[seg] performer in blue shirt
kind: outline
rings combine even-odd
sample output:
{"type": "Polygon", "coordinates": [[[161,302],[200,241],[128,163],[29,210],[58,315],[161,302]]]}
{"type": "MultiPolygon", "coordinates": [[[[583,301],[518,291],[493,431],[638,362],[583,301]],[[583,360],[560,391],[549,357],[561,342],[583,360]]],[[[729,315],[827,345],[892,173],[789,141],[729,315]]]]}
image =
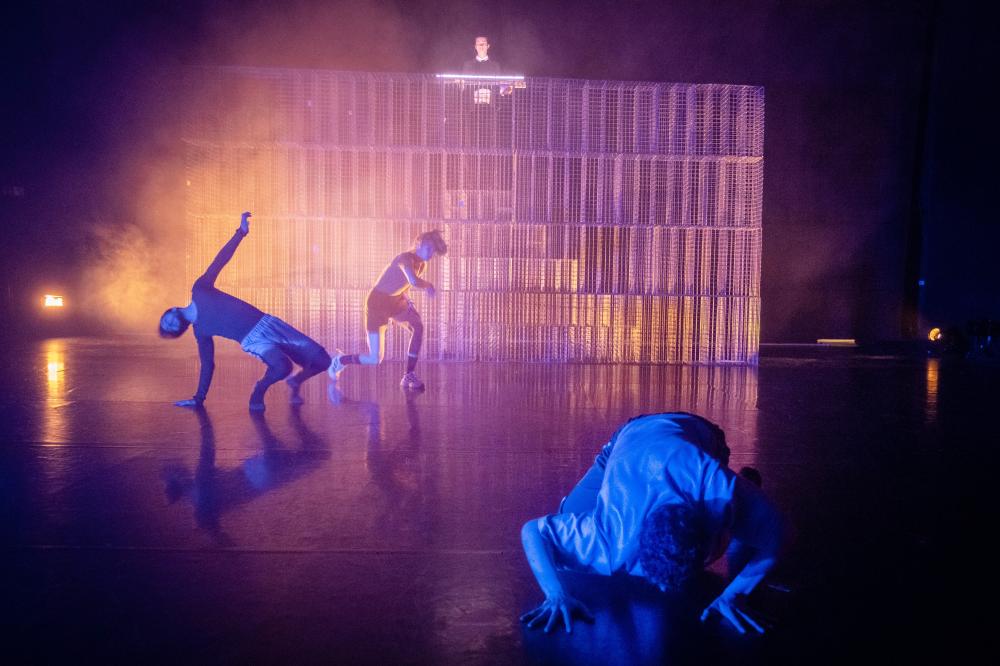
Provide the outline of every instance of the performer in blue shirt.
{"type": "Polygon", "coordinates": [[[216,288],[215,282],[222,269],[232,258],[241,241],[249,232],[250,212],[244,212],[241,218],[240,226],[218,254],[206,271],[192,286],[192,301],[187,306],[169,308],[161,317],[158,330],[162,338],[178,338],[191,324],[198,345],[201,367],[198,387],[194,397],[176,402],[177,406],[192,407],[201,405],[206,398],[214,371],[214,336],[224,337],[241,343],[242,350],[261,359],[268,366],[265,374],[256,384],[249,401],[250,411],[264,411],[264,393],[273,384],[288,376],[293,368],[293,361],[302,367],[301,371],[288,379],[293,404],[301,404],[300,387],[304,381],[330,367],[331,359],[322,346],[278,318],[267,314],[245,302],[216,288]]]}
{"type": "Polygon", "coordinates": [[[542,604],[520,618],[531,627],[544,626],[547,632],[561,620],[570,632],[572,614],[593,618],[586,608],[565,591],[558,574],[559,568],[604,575],[622,572],[644,578],[664,590],[680,588],[691,576],[727,552],[745,559],[745,564],[717,599],[702,613],[702,621],[717,612],[743,634],[748,630],[763,632],[764,626],[743,601],[776,563],[784,534],[783,518],[756,485],[728,468],[729,451],[722,430],[705,419],[688,413],[663,413],[637,417],[624,425],[603,448],[592,467],[563,501],[559,513],[528,521],[522,528],[522,542],[528,562],[546,598],[542,604]]]}

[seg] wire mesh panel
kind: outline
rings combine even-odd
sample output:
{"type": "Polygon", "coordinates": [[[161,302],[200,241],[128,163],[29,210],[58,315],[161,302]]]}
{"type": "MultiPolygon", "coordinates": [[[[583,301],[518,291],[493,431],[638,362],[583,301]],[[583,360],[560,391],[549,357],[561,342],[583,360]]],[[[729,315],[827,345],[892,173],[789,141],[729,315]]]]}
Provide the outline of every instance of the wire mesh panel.
{"type": "MultiPolygon", "coordinates": [[[[440,289],[435,300],[412,294],[426,327],[425,356],[437,359],[683,363],[755,363],[758,357],[764,100],[762,88],[728,85],[695,85],[509,77],[484,80],[451,76],[216,67],[196,73],[206,102],[191,112],[186,129],[188,257],[187,278],[193,282],[231,233],[242,209],[254,212],[253,234],[219,280],[219,286],[294,324],[329,347],[360,350],[367,344],[361,315],[366,294],[386,264],[424,230],[442,229],[449,244],[448,255],[431,260],[427,277],[440,289]]],[[[405,336],[389,334],[387,356],[400,357],[405,347],[405,336]]]]}

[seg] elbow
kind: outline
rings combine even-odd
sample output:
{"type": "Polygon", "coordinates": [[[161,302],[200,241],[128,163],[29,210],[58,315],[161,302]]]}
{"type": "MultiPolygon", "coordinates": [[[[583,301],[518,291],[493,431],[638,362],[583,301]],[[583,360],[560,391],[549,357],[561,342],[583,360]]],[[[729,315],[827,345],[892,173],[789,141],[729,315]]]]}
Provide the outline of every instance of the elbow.
{"type": "Polygon", "coordinates": [[[537,524],[536,519],[532,519],[523,524],[521,530],[521,537],[522,543],[527,543],[531,540],[539,538],[540,534],[537,524]]]}

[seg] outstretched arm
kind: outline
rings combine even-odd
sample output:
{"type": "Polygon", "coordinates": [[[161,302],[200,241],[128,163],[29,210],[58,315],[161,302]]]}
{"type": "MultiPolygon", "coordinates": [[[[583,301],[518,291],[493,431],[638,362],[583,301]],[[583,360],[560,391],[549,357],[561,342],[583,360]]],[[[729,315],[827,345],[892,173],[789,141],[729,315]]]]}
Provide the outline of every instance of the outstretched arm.
{"type": "Polygon", "coordinates": [[[200,361],[200,372],[198,388],[194,398],[200,402],[203,402],[207,396],[207,392],[211,383],[214,371],[214,341],[212,337],[198,338],[198,345],[200,361]]]}
{"type": "Polygon", "coordinates": [[[196,281],[204,284],[213,285],[221,271],[232,258],[238,246],[242,240],[249,232],[249,219],[252,215],[248,212],[244,212],[241,217],[241,221],[240,226],[232,237],[223,247],[202,276],[196,281]]]}
{"type": "Polygon", "coordinates": [[[735,518],[733,528],[733,538],[739,548],[750,552],[748,561],[715,601],[703,611],[701,619],[706,620],[713,611],[719,613],[741,633],[751,629],[759,633],[764,633],[764,625],[745,604],[745,599],[776,564],[785,538],[784,519],[762,492],[741,479],[737,479],[735,493],[735,518]]]}
{"type": "Polygon", "coordinates": [[[174,405],[185,407],[196,407],[201,405],[205,400],[214,372],[214,341],[212,337],[197,337],[200,362],[200,372],[198,388],[196,393],[192,398],[178,401],[174,405]]]}
{"type": "Polygon", "coordinates": [[[571,616],[577,613],[591,622],[594,617],[583,604],[565,592],[557,573],[552,546],[538,528],[536,521],[532,520],[523,525],[521,535],[523,548],[530,567],[546,598],[542,604],[521,616],[520,620],[532,628],[544,624],[544,631],[549,632],[561,618],[567,632],[571,632],[571,616]]]}

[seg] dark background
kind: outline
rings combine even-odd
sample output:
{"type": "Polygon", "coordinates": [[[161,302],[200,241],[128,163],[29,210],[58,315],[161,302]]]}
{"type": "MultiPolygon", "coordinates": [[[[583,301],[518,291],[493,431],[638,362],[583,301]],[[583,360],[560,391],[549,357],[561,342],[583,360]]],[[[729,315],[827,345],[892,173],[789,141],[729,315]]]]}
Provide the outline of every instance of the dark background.
{"type": "Polygon", "coordinates": [[[764,85],[766,97],[762,342],[812,341],[819,337],[851,337],[868,342],[923,335],[930,325],[960,324],[978,317],[1000,317],[1000,268],[992,256],[1000,238],[986,194],[997,130],[986,98],[991,87],[993,27],[972,3],[803,1],[540,2],[219,2],[176,0],[169,2],[47,2],[5,11],[1,73],[0,249],[5,329],[16,328],[20,308],[42,288],[94,289],[82,276],[106,259],[115,239],[139,238],[162,280],[180,251],[171,232],[183,220],[179,129],[186,105],[181,73],[195,64],[241,64],[385,71],[442,71],[471,56],[472,37],[483,32],[491,37],[492,54],[509,68],[532,75],[764,85]]]}

